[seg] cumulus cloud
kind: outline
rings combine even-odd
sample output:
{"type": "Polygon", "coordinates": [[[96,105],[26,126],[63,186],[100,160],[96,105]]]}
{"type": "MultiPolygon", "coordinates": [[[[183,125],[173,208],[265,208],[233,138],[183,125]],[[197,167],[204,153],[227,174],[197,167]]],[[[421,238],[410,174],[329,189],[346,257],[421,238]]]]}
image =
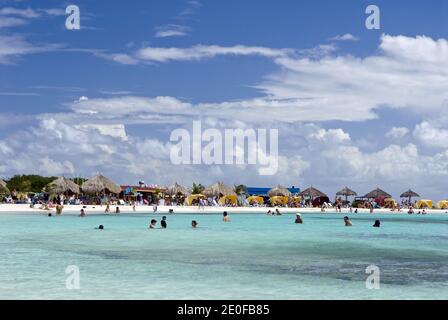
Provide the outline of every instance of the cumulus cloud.
{"type": "Polygon", "coordinates": [[[409,129],[405,127],[392,127],[385,135],[386,137],[394,139],[399,139],[404,137],[409,133],[409,129]]]}
{"type": "Polygon", "coordinates": [[[448,148],[448,130],[443,128],[439,128],[427,121],[424,121],[416,126],[413,132],[414,137],[425,146],[440,148],[448,148]]]}
{"type": "Polygon", "coordinates": [[[247,99],[217,103],[203,103],[197,106],[204,108],[203,112],[213,115],[219,111],[255,121],[266,121],[273,119],[280,121],[327,121],[331,120],[352,121],[363,121],[377,118],[377,110],[381,108],[410,109],[422,115],[438,112],[446,106],[448,95],[446,88],[448,84],[448,68],[443,67],[448,59],[448,42],[444,39],[436,40],[423,36],[412,37],[383,35],[377,54],[359,58],[349,55],[336,55],[333,46],[326,47],[320,46],[311,50],[282,49],[239,45],[229,47],[206,45],[199,45],[188,48],[177,48],[145,47],[132,54],[125,54],[123,63],[136,64],[144,62],[157,63],[166,63],[174,61],[197,61],[222,55],[233,56],[261,56],[272,60],[279,67],[278,71],[268,75],[253,87],[261,92],[263,96],[253,99],[247,99]]]}

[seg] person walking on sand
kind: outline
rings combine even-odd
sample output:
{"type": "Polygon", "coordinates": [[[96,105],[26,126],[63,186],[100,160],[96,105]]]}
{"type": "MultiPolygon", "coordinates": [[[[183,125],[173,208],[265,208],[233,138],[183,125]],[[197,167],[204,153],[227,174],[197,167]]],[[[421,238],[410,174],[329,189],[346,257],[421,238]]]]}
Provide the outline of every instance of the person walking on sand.
{"type": "Polygon", "coordinates": [[[110,213],[110,206],[108,203],[106,206],[105,213],[110,213]]]}

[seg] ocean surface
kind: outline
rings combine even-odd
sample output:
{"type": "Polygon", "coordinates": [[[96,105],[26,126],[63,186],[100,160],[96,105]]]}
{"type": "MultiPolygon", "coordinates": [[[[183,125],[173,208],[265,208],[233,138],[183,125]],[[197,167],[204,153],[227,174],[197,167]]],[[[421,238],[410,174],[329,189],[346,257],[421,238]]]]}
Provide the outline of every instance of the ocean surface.
{"type": "Polygon", "coordinates": [[[160,221],[161,215],[125,214],[120,215],[79,217],[73,216],[49,217],[42,215],[0,215],[0,299],[448,299],[448,215],[396,215],[354,214],[350,216],[355,226],[348,228],[343,225],[343,214],[303,214],[304,225],[294,225],[294,215],[268,216],[257,214],[233,214],[231,223],[223,223],[220,215],[190,214],[167,215],[168,230],[147,229],[150,219],[154,218],[160,221]],[[376,265],[380,271],[380,289],[366,289],[366,267],[376,265]],[[73,289],[73,269],[66,270],[69,265],[79,269],[79,289],[73,289]],[[199,229],[190,228],[193,218],[199,222],[199,229]],[[372,228],[375,219],[381,219],[381,228],[372,228]],[[105,225],[104,231],[94,229],[100,224],[105,225]]]}

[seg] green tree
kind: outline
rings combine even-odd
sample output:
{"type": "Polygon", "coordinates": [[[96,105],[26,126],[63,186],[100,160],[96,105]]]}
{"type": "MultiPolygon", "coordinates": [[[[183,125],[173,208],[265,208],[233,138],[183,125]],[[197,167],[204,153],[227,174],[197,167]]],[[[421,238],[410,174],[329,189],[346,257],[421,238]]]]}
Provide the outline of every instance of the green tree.
{"type": "Polygon", "coordinates": [[[8,187],[11,191],[15,190],[19,192],[41,192],[44,187],[49,183],[56,179],[56,177],[45,177],[37,175],[17,175],[6,181],[8,187]]]}
{"type": "Polygon", "coordinates": [[[247,192],[247,186],[246,186],[242,184],[240,185],[235,185],[234,188],[234,192],[238,195],[246,194],[247,192]]]}
{"type": "Polygon", "coordinates": [[[192,190],[192,194],[200,194],[204,191],[205,187],[201,184],[199,184],[193,183],[192,190]]]}

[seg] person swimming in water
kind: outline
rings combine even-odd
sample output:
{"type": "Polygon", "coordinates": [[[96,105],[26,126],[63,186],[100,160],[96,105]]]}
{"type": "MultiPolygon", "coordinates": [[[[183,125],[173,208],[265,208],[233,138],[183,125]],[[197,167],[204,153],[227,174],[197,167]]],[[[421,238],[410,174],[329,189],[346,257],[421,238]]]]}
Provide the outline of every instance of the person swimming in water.
{"type": "Polygon", "coordinates": [[[223,221],[225,222],[229,222],[231,221],[230,217],[229,217],[227,212],[225,210],[223,213],[223,221]]]}
{"type": "Polygon", "coordinates": [[[155,229],[156,227],[157,220],[153,219],[152,219],[149,226],[149,229],[155,229]]]}
{"type": "Polygon", "coordinates": [[[275,215],[280,216],[278,215],[282,215],[278,208],[276,208],[275,213],[275,215]]]}
{"type": "Polygon", "coordinates": [[[96,228],[94,229],[100,230],[104,230],[104,226],[102,225],[100,225],[96,228]]]}
{"type": "Polygon", "coordinates": [[[348,216],[345,216],[344,218],[344,222],[346,227],[350,227],[354,225],[352,223],[348,216]]]}
{"type": "Polygon", "coordinates": [[[381,223],[380,224],[380,220],[375,220],[373,227],[379,228],[381,223]]]}
{"type": "Polygon", "coordinates": [[[78,216],[82,217],[85,217],[86,215],[85,211],[83,210],[85,209],[81,209],[80,211],[80,215],[78,216]]]}
{"type": "Polygon", "coordinates": [[[191,224],[192,224],[192,228],[197,228],[198,224],[196,220],[193,220],[191,224]]]}
{"type": "Polygon", "coordinates": [[[303,224],[303,221],[300,213],[296,213],[296,217],[295,222],[297,224],[303,224]]]}
{"type": "Polygon", "coordinates": [[[271,210],[267,210],[269,211],[266,213],[266,215],[271,216],[272,216],[272,214],[271,210]]]}
{"type": "Polygon", "coordinates": [[[166,216],[163,216],[161,222],[161,227],[162,229],[166,229],[167,227],[166,216]]]}

